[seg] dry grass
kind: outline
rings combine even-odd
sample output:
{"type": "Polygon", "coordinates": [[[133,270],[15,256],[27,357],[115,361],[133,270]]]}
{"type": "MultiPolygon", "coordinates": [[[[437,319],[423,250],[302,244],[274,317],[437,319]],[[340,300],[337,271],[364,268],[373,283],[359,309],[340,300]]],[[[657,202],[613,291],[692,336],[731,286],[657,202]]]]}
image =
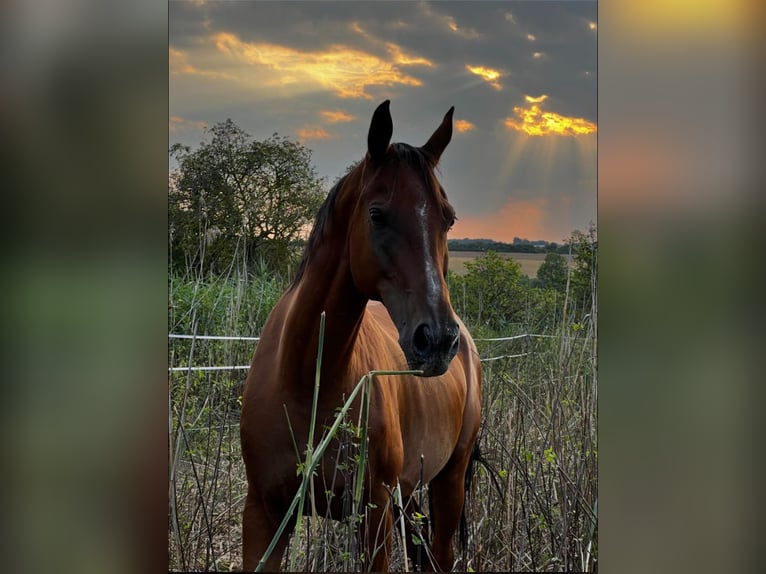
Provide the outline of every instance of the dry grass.
{"type": "MultiPolygon", "coordinates": [[[[482,358],[509,355],[513,357],[483,362],[484,370],[482,428],[479,443],[487,465],[477,465],[466,508],[468,535],[465,550],[457,546],[455,571],[591,571],[597,566],[597,397],[594,326],[587,322],[564,324],[552,337],[478,343],[482,358]]],[[[169,417],[170,457],[169,549],[171,570],[235,570],[241,568],[241,513],[247,488],[238,437],[239,408],[245,372],[241,371],[171,373],[169,417]]],[[[353,571],[357,566],[354,555],[356,544],[352,525],[318,518],[303,521],[299,542],[286,553],[284,565],[293,557],[298,569],[325,571],[353,571]]],[[[171,340],[170,366],[248,364],[253,343],[171,340]]],[[[405,570],[400,539],[396,536],[391,570],[405,570]]],[[[238,313],[243,303],[243,294],[230,295],[229,312],[238,313]]],[[[206,333],[224,333],[223,329],[207,328],[206,333]]]]}
{"type": "MultiPolygon", "coordinates": [[[[513,351],[529,352],[526,356],[485,363],[483,423],[479,445],[490,467],[478,466],[466,509],[470,534],[465,552],[457,551],[457,571],[539,571],[592,569],[597,550],[594,516],[597,491],[596,397],[587,335],[564,346],[560,340],[532,340],[521,343],[513,351]]],[[[176,424],[172,443],[179,451],[172,461],[176,520],[170,519],[169,551],[173,570],[229,570],[241,568],[241,512],[247,485],[238,440],[238,401],[242,381],[216,372],[194,376],[203,400],[192,407],[187,399],[184,425],[176,424]]],[[[306,522],[297,559],[302,568],[330,571],[349,569],[353,559],[348,524],[314,519],[306,522]]],[[[481,353],[487,355],[508,352],[507,343],[495,343],[481,353]]],[[[400,545],[391,567],[403,570],[400,545]]],[[[175,392],[173,410],[180,413],[182,399],[175,392]]],[[[185,377],[174,376],[175,386],[185,385],[185,377]]]]}

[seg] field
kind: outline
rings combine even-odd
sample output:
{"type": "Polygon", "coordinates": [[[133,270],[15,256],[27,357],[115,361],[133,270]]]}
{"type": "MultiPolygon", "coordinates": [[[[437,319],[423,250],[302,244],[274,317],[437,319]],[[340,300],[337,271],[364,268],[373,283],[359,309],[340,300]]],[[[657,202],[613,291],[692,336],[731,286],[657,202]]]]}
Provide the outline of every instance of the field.
{"type": "MultiPolygon", "coordinates": [[[[545,258],[546,254],[542,253],[521,253],[499,252],[499,256],[512,259],[520,265],[522,274],[526,275],[531,278],[535,278],[538,270],[545,258]]],[[[465,261],[470,261],[481,255],[483,252],[467,251],[449,251],[449,269],[458,274],[464,274],[466,270],[465,265],[465,261]]]]}
{"type": "MultiPolygon", "coordinates": [[[[483,370],[482,426],[479,442],[486,464],[477,466],[466,502],[467,536],[465,547],[456,546],[455,571],[594,571],[598,557],[597,500],[597,394],[595,325],[581,316],[576,318],[564,313],[566,318],[545,333],[524,334],[523,326],[509,322],[506,332],[492,332],[464,317],[476,337],[483,370]],[[504,341],[487,340],[499,335],[515,337],[504,341]]],[[[240,403],[246,370],[234,368],[210,371],[188,370],[188,366],[247,366],[257,342],[249,340],[169,339],[169,446],[169,478],[168,545],[170,570],[227,571],[241,568],[241,514],[247,487],[240,452],[238,429],[240,403]]],[[[190,280],[170,276],[168,329],[170,333],[256,336],[285,284],[277,279],[238,279],[190,280]]],[[[355,571],[358,564],[351,521],[340,523],[316,517],[304,522],[295,546],[289,546],[282,565],[313,571],[355,571]]],[[[391,571],[404,571],[412,566],[405,563],[400,536],[396,535],[391,571]]],[[[543,258],[530,254],[508,254],[533,266],[543,258]]],[[[478,254],[472,253],[463,256],[463,262],[478,254]]]]}

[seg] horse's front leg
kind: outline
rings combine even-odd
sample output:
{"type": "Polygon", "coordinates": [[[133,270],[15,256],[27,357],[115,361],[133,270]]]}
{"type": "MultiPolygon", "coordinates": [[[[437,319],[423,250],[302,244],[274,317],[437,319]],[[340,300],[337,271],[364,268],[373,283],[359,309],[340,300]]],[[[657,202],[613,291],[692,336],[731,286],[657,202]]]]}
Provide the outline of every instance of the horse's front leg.
{"type": "Polygon", "coordinates": [[[441,571],[451,571],[454,562],[453,539],[459,525],[464,506],[465,492],[465,476],[469,458],[465,456],[465,460],[453,461],[446,467],[431,481],[429,487],[432,499],[432,513],[431,517],[433,532],[433,538],[431,545],[435,566],[441,571]]]}
{"type": "MultiPolygon", "coordinates": [[[[248,493],[243,515],[243,570],[253,572],[267,549],[277,531],[279,524],[269,518],[269,514],[263,506],[259,497],[250,489],[248,493]]],[[[269,572],[275,572],[280,570],[282,559],[292,528],[286,528],[269,557],[265,562],[263,570],[269,572]]]]}
{"type": "Polygon", "coordinates": [[[388,571],[393,530],[393,516],[391,502],[388,490],[381,484],[370,493],[369,501],[373,504],[367,505],[365,519],[362,523],[360,531],[360,538],[363,545],[363,552],[364,558],[363,563],[365,571],[382,572],[388,571]]]}

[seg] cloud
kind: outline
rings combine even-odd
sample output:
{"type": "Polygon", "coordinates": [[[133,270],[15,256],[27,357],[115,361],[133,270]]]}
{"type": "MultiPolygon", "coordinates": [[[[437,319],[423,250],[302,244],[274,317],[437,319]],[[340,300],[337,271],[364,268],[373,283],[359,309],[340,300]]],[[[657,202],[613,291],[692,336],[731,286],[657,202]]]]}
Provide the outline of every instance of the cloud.
{"type": "Polygon", "coordinates": [[[350,122],[356,119],[356,116],[350,114],[341,110],[323,110],[319,113],[326,121],[332,124],[346,122],[350,122]]]}
{"type": "Polygon", "coordinates": [[[298,132],[298,136],[301,141],[314,140],[325,140],[330,139],[335,136],[333,136],[327,132],[324,128],[317,126],[308,126],[301,128],[298,132]]]}
{"type": "Polygon", "coordinates": [[[272,83],[282,86],[297,85],[320,87],[333,92],[341,98],[354,98],[373,99],[365,90],[371,86],[390,86],[397,85],[422,86],[422,81],[403,72],[400,66],[432,66],[431,62],[425,59],[406,55],[395,43],[387,45],[391,60],[383,59],[373,54],[341,45],[333,45],[326,49],[317,51],[306,51],[276,44],[242,42],[235,34],[219,33],[213,36],[212,40],[220,52],[245,64],[265,68],[275,73],[272,83]]]}
{"type": "Polygon", "coordinates": [[[497,81],[503,74],[502,72],[485,66],[476,66],[466,65],[467,70],[483,79],[493,87],[498,90],[502,90],[502,85],[497,81]]]}
{"type": "Polygon", "coordinates": [[[223,72],[210,70],[204,70],[196,67],[189,62],[189,53],[170,47],[169,50],[169,71],[171,75],[196,75],[218,79],[233,79],[233,77],[223,72]]]}
{"type": "Polygon", "coordinates": [[[201,130],[208,126],[205,122],[190,120],[177,115],[172,115],[169,120],[169,132],[175,132],[183,130],[201,130]]]}
{"type": "Polygon", "coordinates": [[[538,97],[524,96],[529,107],[515,106],[513,110],[516,118],[506,118],[504,124],[509,128],[534,136],[552,135],[571,136],[577,136],[597,132],[597,125],[582,118],[569,117],[542,110],[541,106],[549,96],[544,94],[538,97]]]}
{"type": "Polygon", "coordinates": [[[444,14],[442,14],[433,9],[430,3],[426,2],[421,2],[420,7],[426,16],[438,22],[440,26],[447,28],[452,33],[465,39],[474,39],[481,38],[482,34],[472,28],[464,28],[458,25],[458,24],[454,17],[444,14]]]}
{"type": "Polygon", "coordinates": [[[407,66],[412,65],[420,65],[428,67],[433,66],[433,63],[428,59],[417,56],[406,54],[400,46],[392,42],[386,42],[380,39],[376,36],[368,32],[357,22],[352,22],[350,26],[353,31],[367,40],[371,44],[379,46],[383,46],[393,59],[394,63],[407,66]]]}
{"type": "Polygon", "coordinates": [[[388,42],[386,45],[387,50],[396,64],[408,66],[417,65],[428,67],[432,67],[433,63],[428,59],[407,54],[398,45],[388,42]]]}
{"type": "Polygon", "coordinates": [[[463,133],[475,129],[475,125],[469,121],[461,119],[455,121],[454,126],[458,132],[463,133]]]}

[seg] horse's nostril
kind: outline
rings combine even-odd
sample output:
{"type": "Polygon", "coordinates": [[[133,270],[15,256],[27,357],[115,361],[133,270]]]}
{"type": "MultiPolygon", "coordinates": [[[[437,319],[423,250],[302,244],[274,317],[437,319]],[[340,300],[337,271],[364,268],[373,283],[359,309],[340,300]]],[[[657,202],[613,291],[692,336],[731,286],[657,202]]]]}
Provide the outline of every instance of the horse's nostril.
{"type": "Polygon", "coordinates": [[[413,336],[413,349],[416,355],[423,357],[429,355],[432,347],[431,338],[431,328],[425,323],[417,327],[413,336]]]}

